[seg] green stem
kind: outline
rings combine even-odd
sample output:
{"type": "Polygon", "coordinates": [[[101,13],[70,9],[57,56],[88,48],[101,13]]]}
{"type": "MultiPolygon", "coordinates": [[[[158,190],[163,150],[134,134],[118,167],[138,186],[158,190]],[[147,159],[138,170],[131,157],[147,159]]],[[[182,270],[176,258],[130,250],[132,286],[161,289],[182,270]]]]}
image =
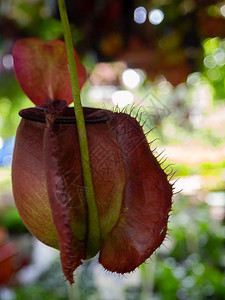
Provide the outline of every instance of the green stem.
{"type": "Polygon", "coordinates": [[[87,250],[87,254],[88,258],[92,257],[97,254],[100,248],[100,231],[98,213],[95,197],[93,184],[90,165],[90,161],[88,144],[85,123],[81,101],[77,73],[76,64],[73,45],[69,22],[68,19],[65,2],[64,0],[58,0],[58,4],[63,28],[66,47],[72,88],[74,103],[74,107],[76,119],[78,134],[80,148],[81,160],[83,175],[83,180],[85,188],[85,192],[86,200],[88,208],[88,231],[87,250]]]}

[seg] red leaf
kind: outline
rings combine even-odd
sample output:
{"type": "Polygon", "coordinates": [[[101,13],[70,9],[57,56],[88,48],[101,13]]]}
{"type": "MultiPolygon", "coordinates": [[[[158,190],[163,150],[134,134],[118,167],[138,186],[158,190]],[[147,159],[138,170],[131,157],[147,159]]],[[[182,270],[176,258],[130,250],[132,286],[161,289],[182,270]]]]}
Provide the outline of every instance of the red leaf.
{"type": "Polygon", "coordinates": [[[75,209],[70,201],[69,197],[72,193],[76,194],[76,190],[71,190],[71,185],[69,188],[65,176],[65,160],[61,160],[62,156],[60,154],[61,152],[57,129],[59,126],[48,124],[45,130],[43,143],[44,157],[44,162],[46,174],[47,186],[49,201],[51,206],[53,218],[58,235],[58,237],[60,248],[60,254],[63,272],[66,278],[71,284],[74,282],[73,277],[73,271],[82,263],[81,260],[86,258],[85,243],[78,240],[72,230],[72,222],[71,217],[75,209]]]}
{"type": "Polygon", "coordinates": [[[126,183],[124,189],[122,206],[117,223],[108,235],[103,241],[100,253],[99,262],[108,270],[113,272],[124,273],[132,271],[147,259],[161,244],[165,237],[167,228],[168,214],[171,208],[172,188],[167,179],[166,175],[153,155],[140,126],[134,119],[129,116],[122,114],[118,114],[118,117],[114,117],[111,123],[114,136],[121,151],[123,163],[125,170],[126,183]]]}
{"type": "MultiPolygon", "coordinates": [[[[40,106],[44,104],[48,104],[56,100],[65,100],[69,105],[73,100],[71,85],[68,67],[65,43],[59,40],[53,40],[46,42],[37,38],[25,38],[17,41],[13,49],[14,66],[17,79],[22,89],[35,105],[40,106]]],[[[75,52],[76,63],[79,83],[80,89],[86,80],[86,71],[75,52]]]]}

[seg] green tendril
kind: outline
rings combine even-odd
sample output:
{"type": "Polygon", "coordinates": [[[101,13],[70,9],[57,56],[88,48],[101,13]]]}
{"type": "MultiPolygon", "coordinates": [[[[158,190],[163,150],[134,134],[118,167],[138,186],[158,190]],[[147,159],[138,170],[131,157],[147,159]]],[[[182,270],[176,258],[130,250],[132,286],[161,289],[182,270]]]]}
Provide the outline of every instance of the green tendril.
{"type": "Polygon", "coordinates": [[[69,69],[72,88],[73,98],[74,104],[74,108],[76,119],[78,134],[80,150],[83,176],[83,180],[85,188],[85,193],[88,210],[88,225],[87,248],[87,253],[88,259],[96,255],[100,248],[100,232],[98,212],[95,197],[90,165],[90,161],[88,144],[83,110],[81,102],[79,86],[74,51],[71,33],[65,2],[64,0],[58,0],[59,10],[64,33],[64,37],[66,46],[69,69]]]}

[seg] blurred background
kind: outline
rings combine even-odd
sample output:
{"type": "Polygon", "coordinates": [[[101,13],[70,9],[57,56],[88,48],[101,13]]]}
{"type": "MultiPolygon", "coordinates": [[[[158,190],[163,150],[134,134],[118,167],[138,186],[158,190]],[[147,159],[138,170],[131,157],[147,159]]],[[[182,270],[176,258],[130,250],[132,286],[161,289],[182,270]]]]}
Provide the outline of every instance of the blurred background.
{"type": "Polygon", "coordinates": [[[0,0],[0,300],[29,299],[35,300],[50,299],[73,299],[72,293],[76,299],[122,300],[169,299],[225,299],[225,100],[225,1],[190,0],[106,0],[66,1],[72,28],[74,44],[89,73],[89,77],[82,91],[83,106],[114,108],[123,109],[126,105],[128,113],[134,105],[132,114],[136,115],[139,107],[138,118],[146,131],[155,128],[148,136],[149,141],[159,138],[151,147],[158,153],[165,150],[164,155],[167,160],[163,165],[174,164],[166,169],[168,173],[176,172],[171,181],[175,181],[176,193],[173,198],[173,213],[170,219],[168,236],[163,244],[151,258],[134,272],[125,276],[118,276],[106,273],[95,260],[87,261],[76,273],[76,284],[72,290],[68,288],[62,276],[58,252],[45,246],[32,237],[23,225],[15,208],[11,188],[10,169],[15,133],[20,120],[18,111],[33,105],[22,92],[15,78],[13,69],[12,48],[16,40],[22,37],[39,37],[45,40],[63,38],[56,0],[0,0]]]}

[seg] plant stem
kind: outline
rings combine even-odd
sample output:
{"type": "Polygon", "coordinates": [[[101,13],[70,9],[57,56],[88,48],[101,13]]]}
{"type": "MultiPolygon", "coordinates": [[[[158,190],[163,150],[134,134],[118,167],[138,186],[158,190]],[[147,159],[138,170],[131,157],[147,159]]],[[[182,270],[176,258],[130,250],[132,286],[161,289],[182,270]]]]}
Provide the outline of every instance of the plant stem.
{"type": "Polygon", "coordinates": [[[74,103],[74,107],[76,119],[78,134],[80,150],[82,168],[83,176],[83,181],[85,189],[85,193],[88,210],[88,227],[87,254],[88,258],[90,258],[97,254],[100,248],[100,231],[98,214],[93,185],[90,163],[89,151],[86,130],[85,123],[81,101],[78,80],[74,51],[70,27],[69,23],[66,9],[65,0],[58,0],[58,4],[63,28],[68,60],[74,103]]]}

